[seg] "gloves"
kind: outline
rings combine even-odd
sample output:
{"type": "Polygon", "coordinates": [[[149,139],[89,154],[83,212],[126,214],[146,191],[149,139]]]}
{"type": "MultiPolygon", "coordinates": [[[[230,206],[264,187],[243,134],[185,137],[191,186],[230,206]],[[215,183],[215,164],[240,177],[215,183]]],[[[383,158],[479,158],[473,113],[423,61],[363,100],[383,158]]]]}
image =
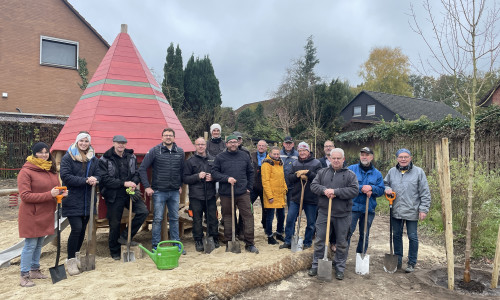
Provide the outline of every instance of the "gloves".
{"type": "Polygon", "coordinates": [[[298,178],[299,178],[303,175],[307,174],[309,171],[310,170],[298,170],[300,171],[296,171],[295,173],[297,177],[298,178]]]}
{"type": "Polygon", "coordinates": [[[309,180],[307,179],[309,178],[305,175],[301,175],[300,178],[305,181],[309,180]]]}

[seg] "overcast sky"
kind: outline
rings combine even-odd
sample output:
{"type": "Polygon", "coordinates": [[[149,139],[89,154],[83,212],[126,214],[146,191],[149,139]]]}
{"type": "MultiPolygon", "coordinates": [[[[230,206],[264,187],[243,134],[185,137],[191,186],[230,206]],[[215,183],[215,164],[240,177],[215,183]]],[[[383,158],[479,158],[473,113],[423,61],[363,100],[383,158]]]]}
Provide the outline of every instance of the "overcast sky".
{"type": "Polygon", "coordinates": [[[416,63],[419,55],[426,56],[428,51],[422,40],[409,26],[411,2],[423,20],[425,16],[420,1],[398,0],[345,0],[341,1],[327,0],[302,1],[296,0],[283,0],[279,1],[265,0],[240,1],[236,0],[185,0],[181,1],[151,0],[68,0],[84,17],[111,45],[120,31],[120,24],[128,24],[128,32],[149,68],[153,69],[157,78],[163,78],[163,70],[167,49],[171,42],[181,47],[184,67],[192,53],[199,58],[209,55],[220,83],[223,105],[236,109],[244,104],[269,99],[280,84],[287,67],[291,66],[293,60],[303,55],[307,37],[313,35],[319,61],[315,73],[329,81],[335,78],[348,81],[353,86],[362,82],[358,74],[361,63],[367,60],[372,47],[398,47],[416,63]]]}

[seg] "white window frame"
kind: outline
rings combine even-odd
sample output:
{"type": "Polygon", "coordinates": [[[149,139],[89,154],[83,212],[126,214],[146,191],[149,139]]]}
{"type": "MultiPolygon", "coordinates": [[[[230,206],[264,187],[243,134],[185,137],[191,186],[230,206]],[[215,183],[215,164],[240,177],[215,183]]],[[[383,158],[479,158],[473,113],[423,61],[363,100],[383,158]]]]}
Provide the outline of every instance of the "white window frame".
{"type": "Polygon", "coordinates": [[[357,117],[361,116],[362,112],[362,107],[360,106],[354,106],[353,109],[353,117],[357,117]],[[356,108],[359,108],[359,114],[356,114],[356,108]]]}
{"type": "Polygon", "coordinates": [[[78,70],[79,45],[79,42],[68,40],[62,39],[46,36],[40,36],[40,65],[47,66],[58,67],[63,68],[74,69],[78,70]],[[61,43],[71,45],[76,45],[76,49],[75,66],[57,64],[45,62],[42,61],[42,56],[43,48],[42,44],[44,40],[49,41],[61,43]]]}
{"type": "Polygon", "coordinates": [[[375,111],[376,111],[376,107],[373,103],[373,105],[367,105],[367,114],[365,115],[369,116],[372,116],[376,114],[375,111]],[[371,114],[370,111],[370,107],[373,107],[373,111],[371,114]]]}

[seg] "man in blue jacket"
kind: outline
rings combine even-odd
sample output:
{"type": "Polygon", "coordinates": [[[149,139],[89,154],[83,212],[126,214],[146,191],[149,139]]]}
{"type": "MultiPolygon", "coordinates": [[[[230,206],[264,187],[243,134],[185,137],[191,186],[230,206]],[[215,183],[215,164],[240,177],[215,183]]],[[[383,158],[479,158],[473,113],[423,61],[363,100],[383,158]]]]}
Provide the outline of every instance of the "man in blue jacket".
{"type": "Polygon", "coordinates": [[[372,149],[365,147],[360,150],[360,161],[358,164],[350,165],[348,168],[356,174],[359,186],[359,192],[356,198],[353,199],[352,216],[351,226],[348,238],[348,242],[350,245],[350,240],[356,228],[359,219],[359,239],[356,251],[358,253],[362,253],[366,251],[368,247],[370,228],[375,216],[375,209],[377,205],[376,198],[382,196],[385,188],[382,174],[374,167],[372,163],[374,156],[372,149]],[[363,250],[364,228],[365,217],[368,217],[367,222],[367,227],[365,248],[363,250]],[[365,215],[366,209],[366,202],[367,196],[369,200],[368,216],[365,215]]]}
{"type": "Polygon", "coordinates": [[[280,152],[280,157],[283,162],[285,178],[286,183],[288,188],[287,197],[287,207],[290,208],[290,202],[292,198],[292,194],[293,186],[289,181],[288,175],[292,169],[292,163],[298,159],[299,153],[295,150],[294,146],[294,142],[291,136],[285,136],[283,144],[283,148],[280,152]]]}
{"type": "MultiPolygon", "coordinates": [[[[165,128],[162,133],[162,142],[149,150],[140,166],[139,171],[141,181],[145,189],[146,194],[153,197],[154,213],[152,227],[152,247],[156,248],[161,239],[161,225],[164,215],[165,204],[168,208],[170,240],[180,241],[179,232],[179,223],[178,218],[180,193],[182,184],[183,176],[184,154],[183,149],[179,147],[175,144],[175,131],[170,128],[165,128]],[[152,166],[152,183],[150,186],[147,173],[147,169],[152,166]]],[[[186,254],[184,249],[183,254],[186,254]]]]}

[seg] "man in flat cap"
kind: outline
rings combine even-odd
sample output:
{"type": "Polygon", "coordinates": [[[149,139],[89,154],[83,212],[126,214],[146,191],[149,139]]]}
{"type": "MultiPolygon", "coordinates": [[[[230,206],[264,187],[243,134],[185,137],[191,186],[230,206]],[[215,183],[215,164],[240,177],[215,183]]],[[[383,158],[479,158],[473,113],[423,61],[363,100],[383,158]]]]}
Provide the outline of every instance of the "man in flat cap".
{"type": "Polygon", "coordinates": [[[292,193],[293,187],[289,181],[288,176],[292,169],[292,163],[298,159],[299,153],[295,150],[294,146],[294,142],[291,136],[287,136],[284,138],[283,147],[280,153],[280,157],[283,162],[284,166],[285,181],[287,185],[288,189],[287,196],[287,207],[290,208],[290,202],[292,197],[292,193]]]}
{"type": "Polygon", "coordinates": [[[358,164],[350,165],[348,168],[356,174],[359,186],[359,192],[356,198],[353,199],[351,227],[348,238],[348,242],[350,245],[350,240],[356,228],[359,219],[359,241],[356,249],[356,253],[365,253],[368,247],[370,228],[375,216],[375,209],[377,205],[376,198],[382,196],[384,193],[384,185],[382,173],[374,167],[372,162],[374,157],[373,151],[369,147],[365,147],[360,150],[360,160],[358,164]],[[366,205],[367,197],[369,200],[368,215],[366,215],[366,205]],[[366,234],[364,231],[364,223],[367,216],[367,227],[366,234]],[[365,248],[363,250],[363,245],[364,233],[366,236],[365,248]]]}
{"type": "Polygon", "coordinates": [[[419,220],[424,220],[428,214],[431,201],[431,195],[426,176],[423,170],[412,163],[412,158],[411,153],[408,149],[402,148],[396,152],[397,163],[395,167],[391,168],[384,179],[385,187],[385,194],[392,194],[393,191],[397,194],[393,204],[393,212],[392,216],[394,248],[394,252],[398,257],[398,270],[402,267],[403,246],[402,237],[404,224],[406,223],[407,235],[409,240],[408,259],[406,273],[410,273],[414,271],[417,260],[419,242],[418,241],[417,226],[419,220]]]}
{"type": "MultiPolygon", "coordinates": [[[[116,260],[120,260],[121,245],[127,244],[127,228],[120,232],[120,223],[122,218],[123,208],[132,209],[135,215],[132,221],[131,232],[132,237],[136,234],[148,215],[148,209],[142,200],[137,200],[132,203],[132,208],[129,207],[130,201],[130,196],[126,191],[127,187],[135,189],[140,182],[137,166],[137,160],[132,149],[126,149],[127,139],[122,135],[117,135],[113,137],[113,146],[103,154],[99,161],[99,169],[101,176],[101,180],[99,184],[101,195],[104,197],[107,208],[107,218],[109,222],[109,236],[108,240],[111,257],[116,260]]],[[[131,245],[137,245],[135,241],[131,241],[131,245]]]]}

